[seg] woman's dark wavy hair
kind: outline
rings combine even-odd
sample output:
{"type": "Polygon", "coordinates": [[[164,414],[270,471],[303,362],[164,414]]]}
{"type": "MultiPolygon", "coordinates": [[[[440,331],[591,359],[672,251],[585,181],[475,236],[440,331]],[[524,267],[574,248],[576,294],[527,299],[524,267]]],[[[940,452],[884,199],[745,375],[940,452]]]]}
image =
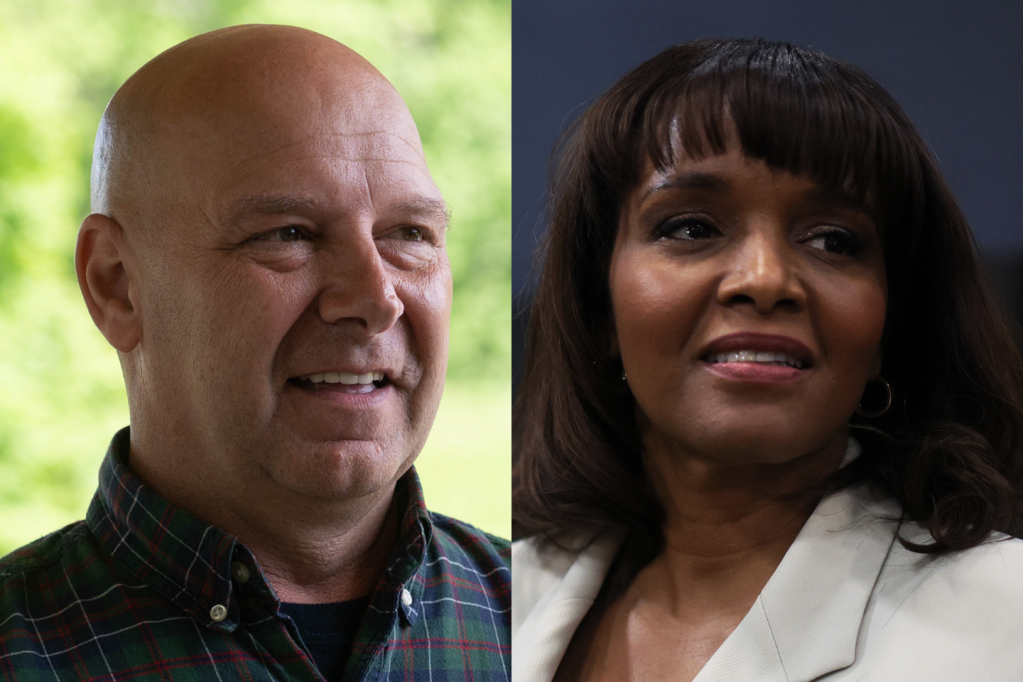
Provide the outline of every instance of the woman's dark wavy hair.
{"type": "Polygon", "coordinates": [[[863,455],[823,484],[822,490],[833,490],[871,480],[902,504],[904,516],[927,526],[935,542],[908,548],[935,553],[975,547],[994,530],[1014,531],[1021,483],[1020,447],[1023,442],[1023,364],[1012,333],[992,297],[969,226],[927,148],[900,107],[880,85],[855,66],[792,45],[756,40],[698,40],[669,48],[626,75],[582,114],[561,138],[551,173],[545,259],[530,316],[520,395],[514,409],[514,532],[517,537],[539,534],[554,542],[610,526],[626,530],[628,562],[635,571],[661,552],[663,510],[644,477],[633,397],[621,382],[622,365],[610,359],[609,330],[613,328],[608,273],[622,207],[648,159],[658,170],[672,169],[677,148],[694,160],[725,153],[727,126],[733,125],[746,156],[846,193],[872,207],[883,241],[889,290],[882,374],[892,385],[896,403],[882,417],[859,423],[863,455]]]}

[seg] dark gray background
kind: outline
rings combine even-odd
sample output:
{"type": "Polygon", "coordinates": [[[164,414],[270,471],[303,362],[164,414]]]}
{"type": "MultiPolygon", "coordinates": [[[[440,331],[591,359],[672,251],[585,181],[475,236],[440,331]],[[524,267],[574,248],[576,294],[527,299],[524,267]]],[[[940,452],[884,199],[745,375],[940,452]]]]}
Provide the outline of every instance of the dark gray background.
{"type": "Polygon", "coordinates": [[[520,336],[536,239],[541,234],[547,159],[560,131],[596,97],[631,68],[670,45],[702,37],[756,37],[793,42],[857,64],[885,86],[901,104],[932,149],[972,225],[981,249],[1010,308],[1023,314],[1023,268],[1018,267],[1023,249],[1023,1],[1013,0],[971,2],[875,0],[836,2],[816,0],[709,0],[704,2],[655,0],[513,0],[513,290],[516,296],[516,366],[521,358],[520,336]]]}

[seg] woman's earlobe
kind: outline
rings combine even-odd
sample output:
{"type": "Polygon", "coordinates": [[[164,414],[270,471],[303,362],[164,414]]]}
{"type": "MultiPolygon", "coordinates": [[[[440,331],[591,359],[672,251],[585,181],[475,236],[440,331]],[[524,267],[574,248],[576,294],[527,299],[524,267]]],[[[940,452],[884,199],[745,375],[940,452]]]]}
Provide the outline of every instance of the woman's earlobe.
{"type": "Polygon", "coordinates": [[[875,358],[874,365],[872,366],[871,375],[874,379],[880,377],[883,367],[883,349],[879,348],[877,351],[875,358]]]}
{"type": "Polygon", "coordinates": [[[130,249],[125,240],[121,226],[110,217],[100,214],[92,214],[84,220],[80,229],[75,254],[75,263],[78,282],[92,319],[109,343],[121,352],[130,352],[137,346],[141,337],[141,321],[136,307],[132,302],[133,284],[128,261],[131,257],[130,249]]]}

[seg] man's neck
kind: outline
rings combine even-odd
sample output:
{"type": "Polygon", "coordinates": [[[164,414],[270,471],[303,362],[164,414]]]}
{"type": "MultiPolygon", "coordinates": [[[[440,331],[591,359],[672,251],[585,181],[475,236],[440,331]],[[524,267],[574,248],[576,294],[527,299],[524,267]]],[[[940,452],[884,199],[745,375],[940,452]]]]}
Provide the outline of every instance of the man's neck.
{"type": "Polygon", "coordinates": [[[370,594],[383,573],[398,537],[404,509],[397,509],[397,497],[393,486],[378,494],[351,499],[310,499],[282,489],[266,476],[228,486],[203,465],[203,458],[192,448],[177,448],[173,454],[149,452],[132,435],[130,463],[133,472],[165,499],[238,539],[253,554],[268,581],[282,601],[297,603],[324,603],[350,600],[370,594]]]}
{"type": "Polygon", "coordinates": [[[321,533],[319,538],[312,533],[268,535],[253,527],[238,528],[236,532],[231,531],[256,557],[264,574],[281,601],[296,603],[321,603],[346,601],[370,594],[383,573],[400,532],[401,512],[398,508],[396,496],[392,495],[385,503],[371,509],[343,534],[321,533]]]}

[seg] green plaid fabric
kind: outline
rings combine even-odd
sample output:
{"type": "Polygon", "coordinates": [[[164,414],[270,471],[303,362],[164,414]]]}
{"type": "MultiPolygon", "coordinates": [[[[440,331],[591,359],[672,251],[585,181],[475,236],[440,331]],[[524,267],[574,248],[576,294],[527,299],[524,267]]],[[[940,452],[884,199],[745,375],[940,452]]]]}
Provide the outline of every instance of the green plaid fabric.
{"type": "MultiPolygon", "coordinates": [[[[323,680],[290,618],[278,611],[280,604],[250,552],[238,540],[162,499],[127,469],[128,429],[116,434],[100,470],[100,486],[84,521],[75,523],[0,559],[0,679],[21,681],[155,680],[234,681],[323,680]]],[[[510,680],[510,580],[508,543],[452,519],[426,511],[417,475],[413,469],[398,482],[398,503],[407,506],[400,539],[370,600],[342,679],[451,682],[455,680],[510,680]]]]}

